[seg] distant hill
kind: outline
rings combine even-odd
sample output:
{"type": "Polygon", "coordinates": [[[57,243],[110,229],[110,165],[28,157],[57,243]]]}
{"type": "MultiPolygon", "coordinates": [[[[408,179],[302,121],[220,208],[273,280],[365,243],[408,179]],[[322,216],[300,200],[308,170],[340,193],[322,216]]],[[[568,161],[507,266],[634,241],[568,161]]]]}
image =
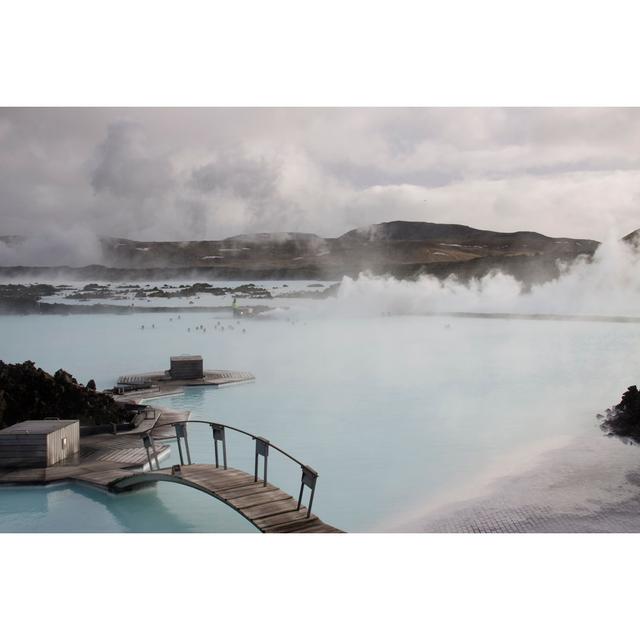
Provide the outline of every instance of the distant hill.
{"type": "Polygon", "coordinates": [[[581,246],[585,241],[595,247],[599,243],[589,240],[576,240],[564,238],[551,238],[535,232],[523,231],[505,233],[478,229],[463,225],[422,222],[393,221],[355,229],[338,238],[342,241],[396,242],[414,242],[433,243],[447,246],[467,246],[475,249],[484,248],[540,250],[547,250],[553,244],[569,247],[581,246]],[[459,243],[459,245],[453,245],[449,243],[459,243]]]}
{"type": "MultiPolygon", "coordinates": [[[[442,278],[454,273],[464,279],[483,275],[493,269],[500,269],[526,282],[545,281],[558,274],[558,261],[570,261],[581,255],[592,255],[599,243],[588,239],[554,238],[530,231],[508,233],[477,229],[463,225],[422,222],[393,221],[354,229],[336,238],[323,238],[315,234],[278,232],[239,235],[220,240],[142,242],[121,238],[101,237],[102,255],[99,266],[85,267],[83,277],[101,277],[130,279],[137,276],[177,277],[188,272],[210,279],[221,278],[253,279],[266,278],[283,278],[337,279],[345,275],[355,276],[363,270],[406,278],[428,272],[442,278]]],[[[23,240],[13,235],[5,241],[15,247],[23,240]]]]}

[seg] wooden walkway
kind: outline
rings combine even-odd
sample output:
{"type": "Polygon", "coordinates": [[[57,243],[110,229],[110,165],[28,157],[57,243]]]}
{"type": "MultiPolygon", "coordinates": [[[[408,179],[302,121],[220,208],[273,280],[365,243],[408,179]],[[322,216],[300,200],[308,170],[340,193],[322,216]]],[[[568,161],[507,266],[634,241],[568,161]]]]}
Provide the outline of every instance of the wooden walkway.
{"type": "Polygon", "coordinates": [[[128,435],[136,435],[147,432],[155,426],[163,412],[163,410],[150,407],[138,415],[134,421],[135,428],[125,432],[128,435]]]}
{"type": "Polygon", "coordinates": [[[206,422],[189,420],[189,413],[158,409],[144,418],[146,432],[142,431],[142,423],[129,432],[81,436],[79,453],[71,459],[50,467],[17,469],[0,468],[0,484],[47,484],[57,482],[76,482],[115,493],[119,493],[139,486],[160,482],[173,482],[204,492],[234,509],[263,533],[338,533],[342,531],[323,522],[300,503],[306,486],[311,491],[310,510],[317,478],[317,473],[265,439],[229,426],[206,422]],[[293,497],[267,481],[267,458],[271,450],[279,452],[300,466],[302,474],[299,500],[293,497]],[[251,474],[227,466],[226,430],[236,431],[254,439],[256,448],[255,472],[251,474]],[[190,422],[212,429],[215,448],[215,464],[191,464],[186,427],[190,422]],[[179,449],[181,464],[161,469],[159,462],[171,452],[167,441],[175,441],[179,449]],[[264,459],[262,478],[258,477],[258,457],[264,459]],[[218,447],[222,443],[222,460],[219,462],[218,447]]]}
{"type": "Polygon", "coordinates": [[[106,469],[98,472],[82,474],[78,479],[88,484],[118,493],[141,485],[165,481],[181,484],[203,492],[221,501],[234,509],[252,523],[256,528],[265,533],[339,533],[339,530],[323,522],[314,514],[309,515],[307,510],[303,505],[298,509],[298,500],[268,482],[265,487],[261,480],[256,481],[252,475],[240,470],[218,468],[214,465],[200,464],[191,464],[174,469],[169,468],[140,473],[111,469],[106,469]]]}

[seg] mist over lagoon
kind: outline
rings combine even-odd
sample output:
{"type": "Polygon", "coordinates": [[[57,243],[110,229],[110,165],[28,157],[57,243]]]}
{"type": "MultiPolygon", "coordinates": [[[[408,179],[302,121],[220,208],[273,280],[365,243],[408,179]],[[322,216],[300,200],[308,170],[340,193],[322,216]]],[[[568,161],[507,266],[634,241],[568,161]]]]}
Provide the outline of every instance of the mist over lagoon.
{"type": "MultiPolygon", "coordinates": [[[[637,258],[625,246],[607,245],[592,264],[578,264],[557,281],[524,294],[513,280],[500,274],[469,285],[430,281],[404,282],[366,276],[342,281],[336,296],[323,300],[294,299],[269,303],[275,308],[255,319],[234,320],[228,312],[198,312],[211,301],[200,295],[192,312],[114,315],[0,316],[4,360],[19,362],[30,358],[47,371],[65,368],[82,381],[93,377],[99,388],[110,388],[121,373],[161,369],[170,353],[199,353],[212,368],[251,370],[256,383],[224,389],[193,389],[157,400],[159,405],[190,410],[193,417],[236,425],[280,443],[321,471],[317,508],[334,525],[350,531],[412,530],[421,513],[452,495],[464,496],[468,488],[497,476],[514,456],[521,468],[534,463],[538,454],[590,433],[596,439],[595,417],[635,375],[634,357],[640,346],[636,323],[431,316],[427,312],[518,312],[592,314],[630,317],[638,300],[635,281],[627,277],[637,258]],[[214,329],[217,322],[228,328],[224,332],[214,329]]],[[[163,485],[137,492],[125,506],[116,499],[85,488],[4,489],[0,525],[5,530],[106,530],[236,531],[253,529],[238,516],[183,488],[163,485]],[[97,519],[78,519],[75,513],[94,512],[97,519]]],[[[208,462],[211,455],[210,433],[192,435],[195,461],[208,462]]],[[[298,477],[274,463],[271,474],[278,486],[294,491],[298,477]]],[[[256,282],[272,290],[304,291],[310,282],[256,282]]],[[[238,443],[234,450],[234,465],[251,465],[251,450],[238,443]]],[[[136,304],[165,305],[164,299],[136,304]]]]}
{"type": "Polygon", "coordinates": [[[640,393],[633,387],[640,321],[640,232],[637,221],[640,113],[637,109],[279,109],[10,109],[0,110],[0,336],[0,434],[7,444],[0,448],[0,530],[253,531],[238,514],[184,487],[210,491],[214,480],[231,493],[229,503],[261,530],[358,531],[637,530],[634,459],[598,428],[627,442],[640,418],[640,393]],[[60,424],[38,426],[55,431],[64,457],[40,470],[26,455],[43,449],[24,422],[57,417],[77,421],[70,451],[60,424]],[[215,423],[189,426],[195,466],[176,447],[185,416],[215,423]],[[293,470],[270,458],[269,479],[259,488],[254,456],[266,465],[269,448],[288,454],[293,470]],[[220,470],[212,461],[213,448],[228,426],[231,469],[220,470]],[[445,511],[482,495],[491,497],[450,519],[445,511]],[[170,415],[174,445],[153,422],[170,415]],[[297,496],[304,488],[315,498],[313,518],[297,496]],[[613,420],[620,412],[630,422],[608,429],[600,413],[613,420]],[[161,460],[152,460],[152,434],[158,435],[161,460]],[[50,482],[67,484],[13,487],[14,482],[50,482]],[[233,428],[244,430],[247,442],[235,438],[233,428]]]}

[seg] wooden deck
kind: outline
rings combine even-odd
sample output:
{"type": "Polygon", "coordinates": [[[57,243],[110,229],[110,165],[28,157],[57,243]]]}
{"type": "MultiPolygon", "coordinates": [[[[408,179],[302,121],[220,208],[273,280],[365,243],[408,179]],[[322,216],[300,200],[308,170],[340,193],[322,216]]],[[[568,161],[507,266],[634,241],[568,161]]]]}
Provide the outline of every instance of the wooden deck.
{"type": "MultiPolygon", "coordinates": [[[[122,474],[127,469],[143,470],[148,464],[148,456],[145,448],[141,446],[139,438],[128,438],[121,435],[103,434],[98,435],[82,437],[80,452],[72,458],[61,463],[45,468],[28,468],[22,469],[0,468],[0,484],[46,484],[56,482],[84,480],[84,475],[91,472],[116,469],[122,474]]],[[[156,449],[160,459],[167,456],[170,450],[169,445],[157,444],[156,449]]]]}
{"type": "MultiPolygon", "coordinates": [[[[169,422],[189,419],[189,412],[181,412],[156,407],[153,417],[145,418],[135,429],[115,434],[80,435],[80,449],[78,453],[62,462],[46,468],[28,468],[22,469],[0,468],[0,484],[44,484],[69,481],[85,481],[85,474],[107,470],[119,470],[121,474],[128,469],[143,471],[148,467],[148,454],[140,437],[141,429],[155,425],[158,420],[169,422]]],[[[159,459],[165,458],[170,452],[170,446],[157,441],[156,449],[159,459]]],[[[165,431],[160,427],[159,432],[165,431]]]]}
{"type": "Polygon", "coordinates": [[[135,421],[135,428],[125,432],[128,435],[132,435],[145,433],[156,425],[163,412],[162,410],[151,407],[139,415],[140,419],[135,421]]]}
{"type": "Polygon", "coordinates": [[[183,393],[189,387],[205,386],[215,388],[253,382],[256,378],[249,372],[226,370],[205,370],[203,378],[196,378],[189,380],[175,380],[171,378],[163,371],[158,371],[135,374],[128,374],[120,377],[120,379],[146,379],[152,384],[152,388],[127,390],[113,396],[115,400],[125,402],[136,402],[146,398],[152,398],[183,393]]]}
{"type": "MultiPolygon", "coordinates": [[[[21,484],[28,485],[67,482],[75,482],[117,493],[142,485],[160,482],[173,482],[204,492],[234,509],[263,533],[336,533],[341,531],[321,521],[303,505],[298,510],[298,500],[275,486],[241,470],[210,464],[189,464],[168,468],[153,468],[156,464],[155,456],[151,455],[153,464],[149,465],[150,451],[142,444],[141,427],[127,432],[81,436],[79,452],[73,457],[50,467],[21,469],[0,468],[0,484],[21,484]]],[[[159,461],[168,455],[171,449],[164,441],[175,440],[176,435],[172,423],[184,424],[189,421],[189,413],[156,408],[155,415],[145,418],[144,425],[153,435],[153,446],[159,461]]],[[[260,450],[265,447],[281,451],[268,441],[254,437],[260,450]]],[[[318,474],[303,466],[303,485],[305,473],[318,474]]]]}

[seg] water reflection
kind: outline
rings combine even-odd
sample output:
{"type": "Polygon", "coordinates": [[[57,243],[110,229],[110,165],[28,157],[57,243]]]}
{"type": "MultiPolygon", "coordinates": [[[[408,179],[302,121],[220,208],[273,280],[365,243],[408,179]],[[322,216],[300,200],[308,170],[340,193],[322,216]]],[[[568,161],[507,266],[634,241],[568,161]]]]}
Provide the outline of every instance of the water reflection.
{"type": "Polygon", "coordinates": [[[189,488],[176,485],[153,485],[116,495],[72,483],[45,488],[37,487],[7,487],[0,489],[0,532],[67,532],[76,533],[109,532],[256,532],[255,528],[233,510],[211,497],[189,488]]]}

